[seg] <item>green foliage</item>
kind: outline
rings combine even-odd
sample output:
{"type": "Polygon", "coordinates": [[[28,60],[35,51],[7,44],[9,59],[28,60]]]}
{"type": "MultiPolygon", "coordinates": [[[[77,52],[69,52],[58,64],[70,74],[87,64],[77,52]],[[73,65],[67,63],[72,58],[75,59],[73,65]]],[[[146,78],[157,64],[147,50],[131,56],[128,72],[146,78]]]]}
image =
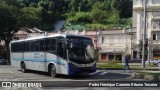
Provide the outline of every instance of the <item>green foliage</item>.
{"type": "MultiPolygon", "coordinates": [[[[67,21],[72,23],[79,22],[88,22],[88,24],[85,26],[88,26],[93,29],[101,29],[99,28],[106,29],[116,27],[118,27],[121,23],[120,18],[127,18],[131,17],[131,11],[130,11],[132,7],[132,2],[128,0],[70,0],[69,5],[69,11],[66,15],[68,16],[67,21]],[[88,21],[89,19],[89,22],[88,21]]],[[[123,24],[125,24],[120,26],[129,26],[130,24],[127,19],[123,24]]]]}
{"type": "Polygon", "coordinates": [[[132,2],[134,1],[130,0],[114,0],[113,7],[115,7],[115,9],[119,11],[119,17],[122,18],[127,18],[132,16],[132,2]]]}
{"type": "Polygon", "coordinates": [[[76,23],[72,23],[66,22],[65,27],[66,25],[65,30],[90,30],[90,28],[86,26],[87,23],[86,22],[76,23]]]}
{"type": "Polygon", "coordinates": [[[114,10],[116,11],[111,12],[108,18],[108,22],[111,24],[116,24],[114,25],[118,24],[119,18],[118,11],[114,10]]]}
{"type": "Polygon", "coordinates": [[[121,63],[121,61],[119,60],[109,60],[108,63],[110,64],[114,64],[121,63]]]}
{"type": "Polygon", "coordinates": [[[80,23],[78,22],[85,23],[78,26],[77,24],[77,27],[83,26],[84,27],[79,29],[83,30],[81,29],[87,29],[89,28],[93,30],[98,29],[103,29],[112,28],[118,26],[118,24],[121,24],[120,18],[124,18],[127,20],[123,23],[128,25],[129,27],[131,24],[131,19],[127,19],[132,16],[132,2],[129,0],[0,0],[0,38],[5,41],[6,45],[9,51],[9,43],[11,39],[12,41],[13,34],[18,31],[20,27],[35,27],[39,28],[43,30],[53,30],[53,23],[58,20],[67,19],[68,24],[69,23],[80,23]]]}
{"type": "Polygon", "coordinates": [[[88,12],[77,12],[73,17],[69,17],[67,20],[69,22],[91,22],[91,20],[90,13],[88,12]]]}
{"type": "Polygon", "coordinates": [[[22,26],[25,27],[38,27],[41,22],[41,15],[40,17],[41,13],[41,9],[32,7],[28,7],[20,9],[21,11],[21,16],[19,18],[19,22],[21,22],[22,26]]]}
{"type": "MultiPolygon", "coordinates": [[[[68,22],[74,23],[81,22],[85,22],[92,28],[108,28],[119,25],[116,25],[121,23],[120,18],[126,18],[131,17],[132,11],[132,2],[129,0],[0,0],[6,3],[8,5],[14,7],[18,8],[17,9],[22,15],[18,17],[19,21],[20,19],[19,24],[21,23],[21,26],[33,27],[35,26],[40,28],[44,30],[46,30],[47,27],[53,27],[52,25],[55,21],[63,19],[67,19],[68,22]],[[103,26],[106,25],[105,27],[103,26]]],[[[126,23],[127,22],[129,22],[126,19],[125,25],[130,23],[126,23]]],[[[84,25],[87,26],[89,26],[88,25],[84,25]]]]}
{"type": "Polygon", "coordinates": [[[97,64],[96,67],[99,68],[105,68],[112,69],[117,68],[115,69],[119,68],[122,69],[123,67],[123,65],[118,63],[106,63],[104,64],[97,64]]]}

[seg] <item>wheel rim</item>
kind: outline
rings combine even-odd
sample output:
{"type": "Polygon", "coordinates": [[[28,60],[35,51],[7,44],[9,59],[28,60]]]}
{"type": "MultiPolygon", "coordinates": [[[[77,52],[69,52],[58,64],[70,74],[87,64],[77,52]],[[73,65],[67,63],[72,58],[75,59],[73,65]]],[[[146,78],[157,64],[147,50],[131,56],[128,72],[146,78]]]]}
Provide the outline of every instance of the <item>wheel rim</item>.
{"type": "Polygon", "coordinates": [[[25,67],[23,62],[21,65],[21,69],[23,73],[25,71],[25,67]]]}
{"type": "Polygon", "coordinates": [[[54,65],[52,65],[51,69],[51,73],[50,71],[52,77],[55,77],[56,73],[56,69],[55,69],[54,65]]]}

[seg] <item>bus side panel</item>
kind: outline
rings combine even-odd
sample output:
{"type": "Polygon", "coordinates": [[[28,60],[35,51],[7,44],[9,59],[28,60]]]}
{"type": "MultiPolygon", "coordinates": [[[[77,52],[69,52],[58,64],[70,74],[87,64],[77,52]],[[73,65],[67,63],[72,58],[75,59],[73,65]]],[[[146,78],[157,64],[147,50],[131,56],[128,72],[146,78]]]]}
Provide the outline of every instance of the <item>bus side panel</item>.
{"type": "Polygon", "coordinates": [[[33,66],[33,53],[29,52],[25,52],[27,53],[24,53],[24,58],[25,64],[27,69],[36,70],[35,66],[33,66]]]}
{"type": "Polygon", "coordinates": [[[64,61],[63,59],[61,67],[62,74],[69,75],[68,72],[68,63],[65,59],[64,61]]]}
{"type": "Polygon", "coordinates": [[[57,64],[58,70],[59,72],[57,73],[62,74],[68,75],[68,66],[67,61],[59,57],[57,57],[57,64]]]}
{"type": "MultiPolygon", "coordinates": [[[[60,58],[54,54],[50,53],[47,53],[47,58],[46,59],[48,63],[49,65],[49,63],[53,63],[55,65],[56,69],[56,73],[60,74],[64,74],[67,75],[68,74],[67,67],[68,69],[67,65],[67,61],[60,58]]],[[[48,64],[47,66],[47,72],[48,70],[48,64]]]]}
{"type": "Polygon", "coordinates": [[[34,67],[34,69],[35,69],[39,71],[45,71],[46,67],[46,63],[47,63],[45,59],[46,55],[44,52],[34,52],[33,55],[33,63],[32,63],[34,67]]]}
{"type": "Polygon", "coordinates": [[[57,60],[57,56],[54,54],[50,53],[46,53],[46,58],[45,59],[47,63],[46,66],[46,72],[48,72],[48,68],[49,64],[54,64],[56,68],[56,73],[60,73],[59,72],[57,68],[57,62],[56,64],[57,60]]]}
{"type": "Polygon", "coordinates": [[[11,65],[16,67],[20,67],[20,62],[21,62],[23,58],[22,57],[22,53],[11,53],[11,65]]]}

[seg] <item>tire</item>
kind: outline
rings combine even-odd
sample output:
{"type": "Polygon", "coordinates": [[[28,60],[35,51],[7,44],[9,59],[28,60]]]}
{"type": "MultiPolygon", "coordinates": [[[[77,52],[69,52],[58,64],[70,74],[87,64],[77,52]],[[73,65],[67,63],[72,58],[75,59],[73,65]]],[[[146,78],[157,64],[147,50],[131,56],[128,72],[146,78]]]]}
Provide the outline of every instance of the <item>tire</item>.
{"type": "Polygon", "coordinates": [[[24,62],[22,62],[21,65],[21,70],[24,74],[26,71],[26,67],[24,62]]]}
{"type": "Polygon", "coordinates": [[[56,69],[55,65],[52,64],[50,67],[50,76],[54,78],[56,77],[56,69]]]}

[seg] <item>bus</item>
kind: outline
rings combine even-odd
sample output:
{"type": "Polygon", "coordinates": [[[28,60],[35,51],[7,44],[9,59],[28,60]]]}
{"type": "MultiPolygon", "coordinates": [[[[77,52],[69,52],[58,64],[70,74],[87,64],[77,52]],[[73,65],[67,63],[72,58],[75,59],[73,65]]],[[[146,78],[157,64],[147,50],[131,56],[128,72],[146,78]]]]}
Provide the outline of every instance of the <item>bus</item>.
{"type": "Polygon", "coordinates": [[[95,72],[96,70],[96,61],[94,47],[92,41],[89,37],[78,35],[60,34],[57,34],[53,35],[36,37],[29,38],[22,40],[11,41],[10,46],[10,54],[11,66],[13,66],[21,68],[22,72],[26,73],[26,70],[33,70],[47,72],[52,76],[50,77],[54,77],[58,74],[71,75],[84,75],[95,72]]]}

